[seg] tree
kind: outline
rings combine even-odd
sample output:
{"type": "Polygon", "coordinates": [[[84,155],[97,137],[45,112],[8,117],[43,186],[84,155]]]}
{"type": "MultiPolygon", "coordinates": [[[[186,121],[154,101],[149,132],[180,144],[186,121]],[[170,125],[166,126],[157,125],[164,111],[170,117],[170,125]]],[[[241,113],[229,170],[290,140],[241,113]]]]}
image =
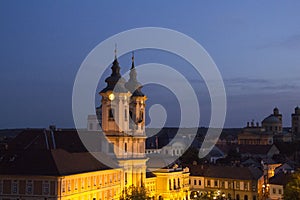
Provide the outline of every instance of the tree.
{"type": "Polygon", "coordinates": [[[140,187],[136,187],[133,185],[129,187],[124,189],[122,192],[120,199],[121,200],[148,200],[152,199],[148,196],[148,192],[144,186],[140,187]]]}
{"type": "Polygon", "coordinates": [[[284,190],[284,200],[299,200],[300,196],[300,173],[299,171],[295,173],[294,173],[291,178],[289,182],[287,184],[284,190]]]}

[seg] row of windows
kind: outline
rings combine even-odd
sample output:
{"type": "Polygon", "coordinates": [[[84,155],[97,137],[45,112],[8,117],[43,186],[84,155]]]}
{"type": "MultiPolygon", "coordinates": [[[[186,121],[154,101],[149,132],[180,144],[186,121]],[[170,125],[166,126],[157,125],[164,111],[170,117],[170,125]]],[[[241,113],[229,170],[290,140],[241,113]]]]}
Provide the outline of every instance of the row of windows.
{"type": "Polygon", "coordinates": [[[181,184],[180,178],[174,179],[176,178],[172,179],[169,179],[169,190],[174,190],[182,188],[181,187],[180,183],[181,184]]]}
{"type": "Polygon", "coordinates": [[[75,179],[65,180],[62,181],[62,192],[68,192],[73,190],[86,189],[95,186],[100,186],[110,184],[112,184],[118,181],[120,181],[121,177],[120,173],[113,173],[115,174],[105,175],[107,174],[104,175],[88,177],[79,178],[75,179]]]}
{"type": "MultiPolygon", "coordinates": [[[[213,187],[228,188],[232,188],[240,190],[244,190],[248,191],[249,189],[249,184],[248,182],[232,181],[227,181],[211,180],[207,180],[207,187],[213,187]]],[[[195,186],[201,186],[203,184],[201,180],[199,179],[193,179],[192,183],[191,180],[189,182],[195,186]]],[[[255,185],[253,185],[252,188],[253,191],[255,191],[255,185]]]]}
{"type": "Polygon", "coordinates": [[[278,192],[275,187],[274,189],[273,187],[272,192],[274,194],[280,194],[281,196],[282,192],[282,189],[278,189],[278,192]]]}
{"type": "Polygon", "coordinates": [[[36,194],[50,195],[50,182],[45,180],[45,181],[21,180],[0,180],[0,194],[26,194],[31,195],[35,193],[36,194]],[[36,186],[35,190],[36,190],[34,193],[34,185],[36,185],[36,186]]]}

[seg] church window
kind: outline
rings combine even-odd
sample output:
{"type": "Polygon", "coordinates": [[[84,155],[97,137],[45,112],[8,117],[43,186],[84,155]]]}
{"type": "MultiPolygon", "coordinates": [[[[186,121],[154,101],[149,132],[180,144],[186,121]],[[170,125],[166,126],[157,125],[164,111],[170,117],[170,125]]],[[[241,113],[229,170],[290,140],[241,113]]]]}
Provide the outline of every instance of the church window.
{"type": "Polygon", "coordinates": [[[109,110],[109,120],[113,120],[114,116],[114,110],[115,109],[111,108],[109,110]]]}

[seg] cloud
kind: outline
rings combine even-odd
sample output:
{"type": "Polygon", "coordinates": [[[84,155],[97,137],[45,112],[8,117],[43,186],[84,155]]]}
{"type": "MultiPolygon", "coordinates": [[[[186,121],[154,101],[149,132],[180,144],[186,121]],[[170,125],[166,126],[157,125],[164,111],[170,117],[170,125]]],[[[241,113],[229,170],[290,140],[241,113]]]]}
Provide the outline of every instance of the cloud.
{"type": "Polygon", "coordinates": [[[243,78],[239,77],[241,78],[226,79],[224,80],[228,95],[240,94],[255,93],[259,94],[262,93],[287,92],[294,91],[300,89],[300,81],[295,79],[296,80],[289,80],[289,83],[286,83],[286,80],[277,80],[279,79],[273,80],[269,79],[249,78],[243,78]]]}
{"type": "Polygon", "coordinates": [[[280,41],[273,42],[267,43],[257,47],[257,49],[277,48],[283,48],[293,50],[300,50],[300,34],[294,34],[280,41]]]}

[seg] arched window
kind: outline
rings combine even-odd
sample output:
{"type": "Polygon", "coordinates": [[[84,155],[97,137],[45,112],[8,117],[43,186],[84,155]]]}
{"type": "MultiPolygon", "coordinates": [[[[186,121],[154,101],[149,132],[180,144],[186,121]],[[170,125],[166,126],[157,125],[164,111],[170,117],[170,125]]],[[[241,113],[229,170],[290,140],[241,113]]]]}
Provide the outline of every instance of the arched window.
{"type": "Polygon", "coordinates": [[[113,120],[114,116],[114,110],[115,109],[111,108],[109,110],[109,120],[113,120]]]}

